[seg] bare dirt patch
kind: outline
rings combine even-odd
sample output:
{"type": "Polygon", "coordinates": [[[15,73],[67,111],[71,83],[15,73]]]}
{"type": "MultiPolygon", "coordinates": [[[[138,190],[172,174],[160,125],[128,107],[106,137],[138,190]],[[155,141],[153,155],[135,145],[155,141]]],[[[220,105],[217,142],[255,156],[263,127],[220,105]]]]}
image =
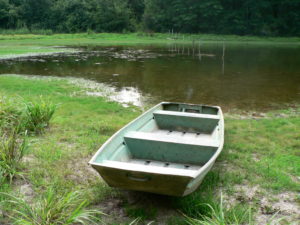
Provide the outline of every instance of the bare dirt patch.
{"type": "Polygon", "coordinates": [[[19,178],[15,180],[14,179],[13,186],[13,190],[15,193],[19,193],[23,198],[26,202],[31,203],[32,203],[35,196],[35,192],[31,183],[24,179],[19,178]]]}
{"type": "Polygon", "coordinates": [[[270,219],[276,212],[278,218],[284,218],[285,221],[292,224],[292,223],[296,224],[297,222],[295,221],[300,221],[300,206],[298,202],[297,204],[297,198],[299,198],[298,194],[293,192],[284,192],[276,195],[266,194],[260,201],[260,209],[257,216],[257,221],[263,221],[263,219],[270,219]]]}
{"type": "Polygon", "coordinates": [[[98,174],[88,163],[90,159],[90,158],[85,157],[83,158],[76,158],[69,160],[65,167],[66,170],[69,171],[69,172],[66,177],[66,178],[74,181],[79,184],[87,184],[94,183],[99,179],[99,175],[98,174]]]}
{"type": "Polygon", "coordinates": [[[162,225],[166,224],[169,219],[174,216],[179,216],[179,212],[172,206],[173,197],[159,195],[148,193],[134,191],[118,190],[118,196],[112,196],[102,201],[96,206],[101,210],[108,215],[104,219],[106,224],[124,224],[129,223],[138,218],[144,216],[147,218],[141,218],[138,224],[147,224],[152,223],[156,225],[162,225]],[[137,212],[136,214],[132,211],[142,211],[142,213],[137,212]]]}
{"type": "Polygon", "coordinates": [[[234,205],[242,202],[246,202],[254,208],[257,208],[257,211],[255,215],[255,224],[266,224],[273,220],[273,224],[297,224],[297,221],[300,221],[300,206],[296,199],[300,197],[298,193],[290,192],[285,192],[278,194],[270,193],[263,189],[258,185],[252,186],[248,184],[241,185],[234,185],[234,194],[229,196],[225,194],[225,199],[230,205],[234,205]]]}

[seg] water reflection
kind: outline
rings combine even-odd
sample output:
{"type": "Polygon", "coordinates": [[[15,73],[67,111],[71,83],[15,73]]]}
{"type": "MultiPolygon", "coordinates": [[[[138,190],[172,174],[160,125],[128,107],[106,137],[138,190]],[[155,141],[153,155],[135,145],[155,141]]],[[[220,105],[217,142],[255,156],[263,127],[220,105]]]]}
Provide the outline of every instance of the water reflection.
{"type": "Polygon", "coordinates": [[[80,77],[91,79],[108,85],[114,88],[118,93],[115,98],[122,102],[129,100],[136,105],[152,104],[162,101],[173,101],[219,105],[226,109],[263,110],[300,102],[300,49],[298,45],[292,46],[286,45],[238,44],[222,43],[210,44],[194,42],[194,45],[184,45],[172,44],[164,46],[113,47],[90,47],[82,48],[83,52],[75,54],[50,56],[34,57],[28,59],[8,60],[0,62],[0,73],[33,74],[80,77]]]}
{"type": "Polygon", "coordinates": [[[116,90],[115,88],[111,87],[110,88],[110,94],[105,95],[101,90],[97,92],[87,91],[86,94],[90,96],[104,96],[109,98],[110,100],[119,102],[124,106],[126,107],[130,105],[134,105],[137,106],[142,107],[146,104],[147,100],[148,99],[144,96],[142,94],[139,90],[133,87],[125,87],[120,89],[122,90],[116,90]]]}

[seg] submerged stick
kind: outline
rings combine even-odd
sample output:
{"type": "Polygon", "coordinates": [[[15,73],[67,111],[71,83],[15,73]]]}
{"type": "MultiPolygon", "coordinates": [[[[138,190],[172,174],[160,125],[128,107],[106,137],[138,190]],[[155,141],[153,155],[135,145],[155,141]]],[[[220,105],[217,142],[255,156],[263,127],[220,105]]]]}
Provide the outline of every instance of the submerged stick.
{"type": "Polygon", "coordinates": [[[200,46],[201,44],[199,40],[199,59],[201,62],[201,50],[200,46]]]}
{"type": "Polygon", "coordinates": [[[223,44],[223,48],[222,61],[222,74],[224,74],[225,60],[224,61],[225,57],[225,49],[226,47],[224,41],[223,44]]]}

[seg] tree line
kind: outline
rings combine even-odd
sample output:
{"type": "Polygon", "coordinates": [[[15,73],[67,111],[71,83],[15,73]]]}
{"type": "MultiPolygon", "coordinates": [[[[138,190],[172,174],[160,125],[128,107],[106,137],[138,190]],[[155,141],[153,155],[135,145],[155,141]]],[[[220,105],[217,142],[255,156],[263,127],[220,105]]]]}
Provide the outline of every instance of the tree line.
{"type": "Polygon", "coordinates": [[[0,29],[16,29],[25,28],[30,30],[39,29],[48,29],[54,32],[65,32],[69,33],[90,31],[99,32],[132,32],[136,31],[190,33],[205,33],[251,35],[280,36],[300,36],[300,0],[198,0],[0,0],[0,29]]]}

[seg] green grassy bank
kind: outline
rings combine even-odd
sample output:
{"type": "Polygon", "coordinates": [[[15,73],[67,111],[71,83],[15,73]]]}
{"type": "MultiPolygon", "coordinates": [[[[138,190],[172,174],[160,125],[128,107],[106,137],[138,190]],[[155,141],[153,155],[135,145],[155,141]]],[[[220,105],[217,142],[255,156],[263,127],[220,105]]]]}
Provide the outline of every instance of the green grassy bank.
{"type": "MultiPolygon", "coordinates": [[[[182,198],[166,197],[113,189],[107,186],[101,179],[87,164],[94,152],[115,132],[134,118],[141,114],[141,110],[135,107],[124,108],[119,104],[100,97],[87,96],[84,88],[80,86],[81,80],[75,85],[71,79],[47,78],[33,78],[18,76],[0,75],[0,98],[11,99],[16,107],[24,107],[24,103],[39,101],[40,96],[57,105],[56,111],[48,129],[42,134],[30,134],[27,141],[28,145],[19,169],[21,174],[15,177],[12,183],[4,182],[1,186],[0,191],[20,196],[33,204],[51,188],[59,195],[72,191],[79,191],[90,203],[88,208],[106,212],[108,216],[103,216],[106,224],[128,224],[135,219],[140,218],[134,224],[145,224],[152,221],[168,224],[202,224],[203,215],[212,218],[209,207],[202,203],[208,203],[220,208],[221,195],[223,200],[226,224],[232,224],[236,216],[245,224],[265,224],[275,213],[277,217],[283,218],[280,223],[287,224],[297,220],[300,200],[297,196],[299,189],[300,162],[299,147],[300,113],[298,107],[275,112],[271,112],[260,118],[247,117],[242,119],[237,116],[228,115],[225,119],[226,133],[224,149],[214,168],[205,179],[199,190],[189,196],[182,198]],[[183,215],[200,220],[185,219],[183,215]],[[283,206],[288,203],[287,208],[283,206]]],[[[9,211],[0,210],[0,224],[9,223],[9,211]]]]}
{"type": "Polygon", "coordinates": [[[69,51],[69,50],[53,46],[75,46],[98,45],[127,45],[150,44],[164,44],[171,43],[192,44],[193,40],[197,42],[207,43],[212,42],[246,43],[267,44],[274,45],[279,44],[299,46],[300,38],[263,37],[228,35],[218,35],[200,34],[196,35],[186,34],[167,34],[153,33],[153,34],[137,33],[124,34],[108,33],[90,34],[84,33],[78,34],[64,34],[42,35],[24,34],[8,35],[0,34],[0,58],[9,58],[27,54],[37,54],[69,51]]]}

